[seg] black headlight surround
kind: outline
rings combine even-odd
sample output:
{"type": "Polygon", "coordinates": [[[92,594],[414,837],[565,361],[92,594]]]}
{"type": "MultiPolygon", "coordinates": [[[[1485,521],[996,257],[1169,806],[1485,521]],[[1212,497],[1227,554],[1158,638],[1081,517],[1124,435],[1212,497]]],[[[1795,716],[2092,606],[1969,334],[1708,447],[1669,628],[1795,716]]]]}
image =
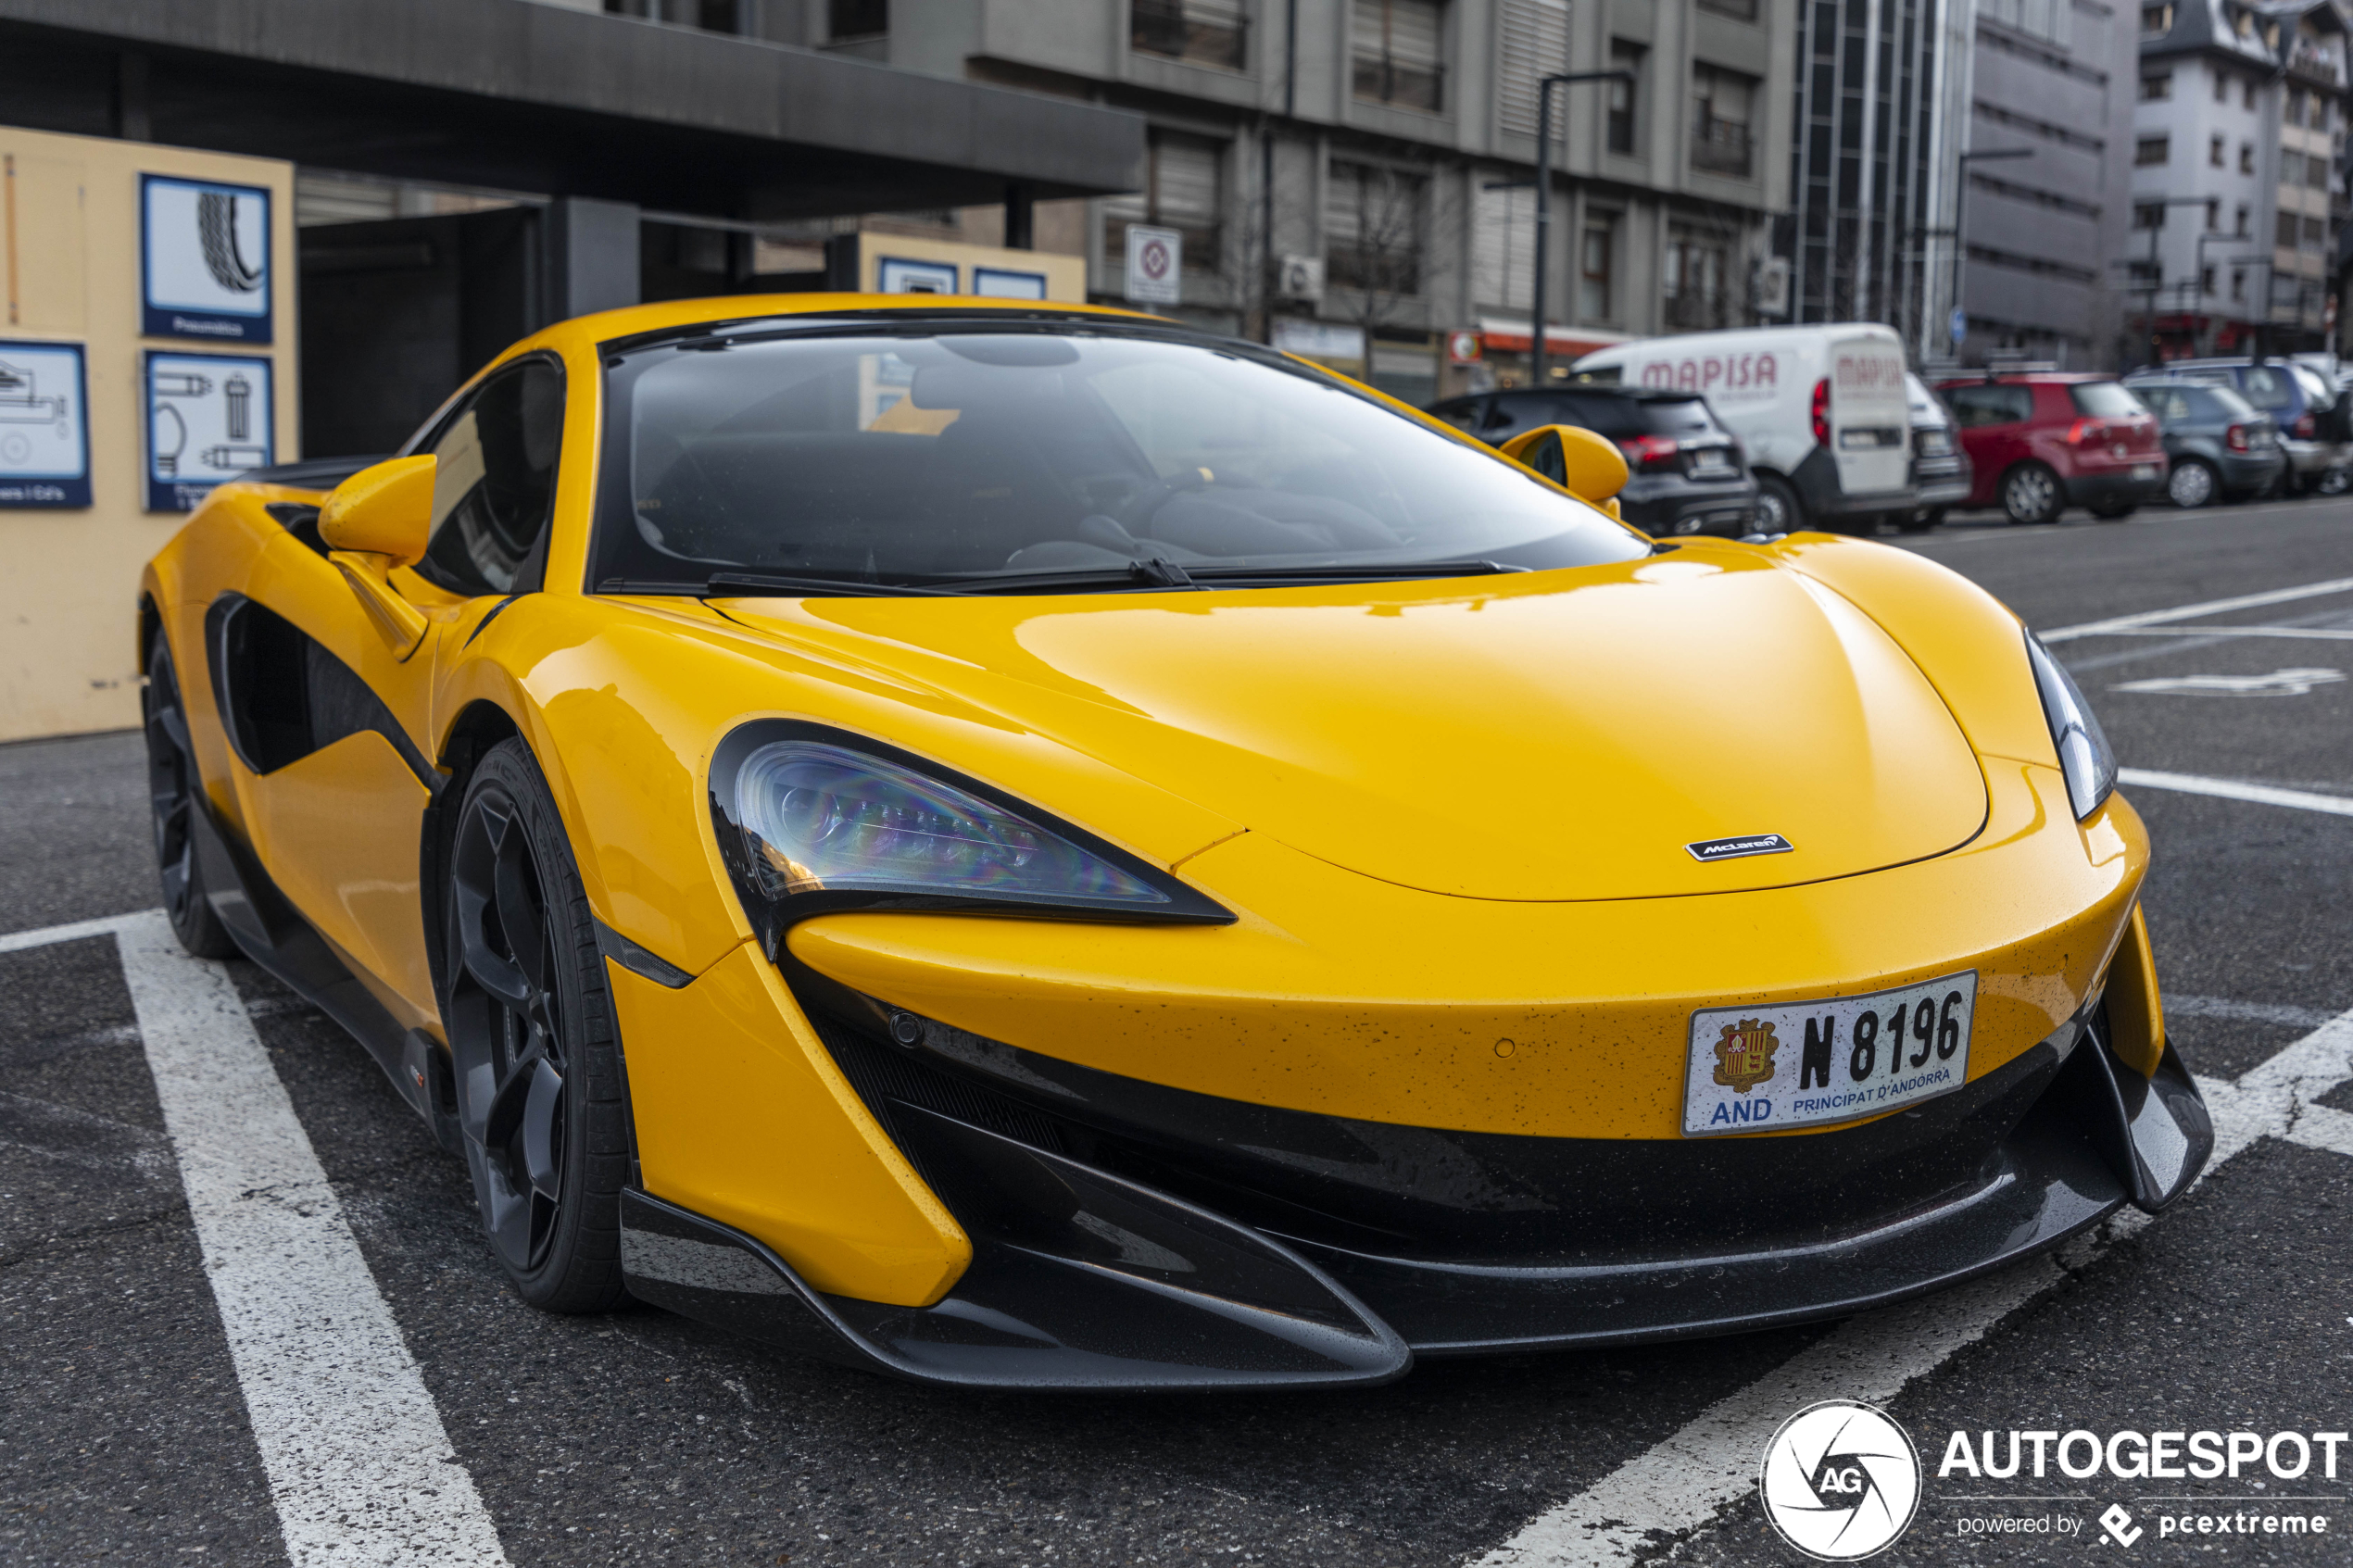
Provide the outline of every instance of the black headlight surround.
{"type": "Polygon", "coordinates": [[[2075,820],[2086,821],[2113,794],[2119,771],[2115,754],[2081,688],[2030,629],[2025,634],[2028,655],[2045,717],[2067,786],[2075,820]],[[2077,766],[2070,763],[2070,736],[2080,737],[2088,777],[2079,780],[2077,766]]]}
{"type": "Polygon", "coordinates": [[[816,915],[852,910],[951,910],[1146,924],[1231,924],[1239,917],[1170,872],[993,785],[867,735],[806,721],[770,719],[746,722],[726,734],[713,753],[707,782],[714,835],[740,902],[771,958],[781,953],[783,934],[793,924],[816,915]],[[744,764],[760,747],[777,741],[800,741],[839,747],[903,768],[975,797],[1066,841],[1162,893],[1168,902],[1157,905],[1109,904],[1078,897],[1014,893],[960,894],[852,889],[824,889],[773,897],[761,887],[735,812],[735,784],[744,764]]]}

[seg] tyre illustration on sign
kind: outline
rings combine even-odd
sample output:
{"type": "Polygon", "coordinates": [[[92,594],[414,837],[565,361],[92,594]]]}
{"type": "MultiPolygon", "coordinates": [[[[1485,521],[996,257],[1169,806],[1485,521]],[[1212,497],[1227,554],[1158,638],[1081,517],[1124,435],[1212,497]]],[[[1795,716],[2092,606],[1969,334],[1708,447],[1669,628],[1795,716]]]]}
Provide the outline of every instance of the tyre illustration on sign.
{"type": "Polygon", "coordinates": [[[268,189],[148,174],[142,177],[143,332],[145,335],[194,338],[230,343],[265,344],[271,341],[271,196],[268,189]]]}

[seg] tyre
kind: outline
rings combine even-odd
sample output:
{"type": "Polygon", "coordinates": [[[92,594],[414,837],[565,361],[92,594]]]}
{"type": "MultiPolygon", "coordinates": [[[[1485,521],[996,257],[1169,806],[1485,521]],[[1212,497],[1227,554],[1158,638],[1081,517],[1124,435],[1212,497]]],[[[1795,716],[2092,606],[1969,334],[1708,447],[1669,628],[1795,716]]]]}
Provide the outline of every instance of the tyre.
{"type": "Polygon", "coordinates": [[[1778,475],[1757,474],[1758,494],[1755,510],[1755,531],[1768,535],[1803,531],[1809,526],[1805,508],[1793,486],[1778,475]]]}
{"type": "Polygon", "coordinates": [[[2002,508],[2014,524],[2046,524],[2059,516],[2065,506],[2064,496],[2057,476],[2050,468],[2039,462],[2028,461],[2014,467],[2002,480],[1999,495],[2002,508]]]}
{"type": "Polygon", "coordinates": [[[170,648],[159,635],[150,654],[143,706],[154,840],[164,909],[179,942],[194,957],[217,960],[237,957],[239,949],[215,910],[206,890],[195,847],[194,820],[202,782],[195,759],[170,648]]]}
{"type": "Polygon", "coordinates": [[[557,1312],[607,1311],[627,1301],[619,1259],[619,1196],[627,1176],[627,1128],[619,1044],[593,922],[564,829],[540,770],[523,742],[510,738],[486,751],[468,784],[452,840],[443,912],[450,968],[445,1009],[467,1157],[491,1248],[520,1295],[533,1306],[557,1312]]]}
{"type": "Polygon", "coordinates": [[[2185,458],[2175,462],[2168,480],[2168,496],[2178,508],[2194,509],[2210,505],[2220,495],[2219,480],[2215,469],[2198,458],[2185,458]]]}

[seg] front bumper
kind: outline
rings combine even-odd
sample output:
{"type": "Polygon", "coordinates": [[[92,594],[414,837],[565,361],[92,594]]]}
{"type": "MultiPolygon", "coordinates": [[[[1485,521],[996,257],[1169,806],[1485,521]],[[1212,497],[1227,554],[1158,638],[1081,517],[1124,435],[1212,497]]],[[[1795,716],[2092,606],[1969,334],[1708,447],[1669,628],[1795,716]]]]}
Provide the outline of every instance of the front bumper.
{"type": "Polygon", "coordinates": [[[753,1237],[639,1192],[624,1201],[622,1258],[639,1298],[770,1342],[926,1383],[1098,1390],[1308,1386],[1389,1382],[1416,1358],[1606,1345],[1717,1334],[1838,1316],[1931,1291],[2057,1244],[2131,1202],[2157,1210],[2189,1185],[2211,1151],[2212,1127],[2194,1083],[2169,1047],[2149,1080],[2118,1059],[2096,999],[2034,1048],[1944,1100],[1831,1134],[1667,1144],[1478,1136],[1342,1121],[1193,1095],[1082,1068],[883,1010],[862,1024],[824,1016],[819,1030],[864,1101],[973,1237],[974,1261],[945,1298],[926,1307],[888,1306],[820,1292],[753,1237]],[[917,1042],[895,1046],[887,1018],[917,1042]]]}

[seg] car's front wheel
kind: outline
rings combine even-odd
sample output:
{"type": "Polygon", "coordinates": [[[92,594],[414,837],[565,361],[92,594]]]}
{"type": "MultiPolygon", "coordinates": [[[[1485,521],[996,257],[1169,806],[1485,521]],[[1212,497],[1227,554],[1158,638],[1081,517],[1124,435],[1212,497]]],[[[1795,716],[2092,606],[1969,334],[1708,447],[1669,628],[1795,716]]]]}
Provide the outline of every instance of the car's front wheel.
{"type": "Polygon", "coordinates": [[[189,953],[203,960],[237,957],[238,947],[209,901],[195,847],[195,819],[203,784],[195,759],[184,709],[170,649],[159,634],[150,654],[143,703],[153,836],[165,911],[179,941],[189,953]]]}
{"type": "Polygon", "coordinates": [[[2064,499],[2057,475],[2044,463],[2029,461],[2013,468],[2003,479],[1999,495],[2004,510],[2013,523],[2042,524],[2055,520],[2064,508],[2064,499]]]}
{"type": "Polygon", "coordinates": [[[2168,495],[2173,505],[2185,509],[2203,508],[2212,503],[2219,492],[2218,477],[2212,467],[2198,458],[2184,458],[2175,463],[2168,479],[2168,495]]]}
{"type": "Polygon", "coordinates": [[[620,1050],[594,923],[560,819],[536,761],[520,739],[509,739],[487,751],[469,781],[450,849],[444,916],[450,972],[445,1009],[466,1149],[484,1227],[498,1261],[524,1299],[545,1310],[570,1312],[605,1311],[627,1300],[619,1260],[619,1198],[629,1164],[620,1050]]]}
{"type": "Polygon", "coordinates": [[[1769,535],[1802,531],[1809,525],[1804,507],[1793,486],[1777,475],[1760,473],[1757,477],[1758,490],[1755,514],[1755,526],[1757,533],[1769,535]]]}

